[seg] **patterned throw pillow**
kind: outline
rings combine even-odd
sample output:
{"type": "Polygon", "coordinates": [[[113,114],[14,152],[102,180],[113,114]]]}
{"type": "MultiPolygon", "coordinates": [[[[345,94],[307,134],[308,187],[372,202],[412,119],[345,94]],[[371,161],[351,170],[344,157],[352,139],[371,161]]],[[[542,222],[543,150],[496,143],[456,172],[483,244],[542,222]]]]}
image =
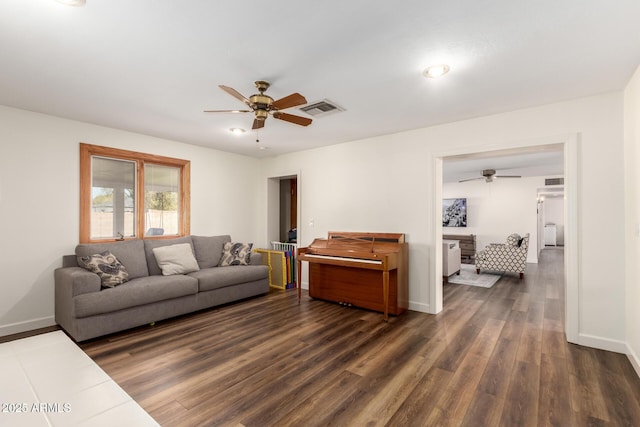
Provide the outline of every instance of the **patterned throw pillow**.
{"type": "Polygon", "coordinates": [[[226,242],[224,245],[221,259],[219,265],[222,266],[249,265],[252,247],[253,243],[242,243],[226,242]]]}
{"type": "Polygon", "coordinates": [[[102,286],[106,288],[112,288],[125,282],[128,281],[128,274],[123,264],[122,265],[113,254],[108,251],[105,251],[101,253],[88,256],[78,257],[78,264],[84,268],[96,274],[100,277],[102,286]]]}
{"type": "Polygon", "coordinates": [[[514,246],[519,246],[520,235],[515,233],[510,235],[507,238],[507,245],[514,246]]]}

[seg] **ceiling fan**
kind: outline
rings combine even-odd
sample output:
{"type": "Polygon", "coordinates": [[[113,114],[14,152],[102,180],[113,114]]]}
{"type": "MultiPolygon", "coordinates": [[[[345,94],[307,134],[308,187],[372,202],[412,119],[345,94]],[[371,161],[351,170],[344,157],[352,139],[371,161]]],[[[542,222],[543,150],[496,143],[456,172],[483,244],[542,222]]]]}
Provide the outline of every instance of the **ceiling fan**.
{"type": "Polygon", "coordinates": [[[276,100],[264,93],[269,88],[270,83],[259,80],[254,83],[259,92],[247,98],[231,87],[219,85],[221,89],[241,101],[251,109],[244,110],[203,110],[206,112],[220,112],[237,113],[254,112],[254,119],[252,129],[259,129],[264,127],[266,118],[270,115],[277,119],[303,126],[307,126],[312,123],[312,119],[286,113],[281,111],[282,110],[305,104],[307,103],[305,97],[298,93],[294,93],[283,98],[276,100]]]}
{"type": "Polygon", "coordinates": [[[482,177],[467,179],[459,181],[460,182],[464,182],[481,179],[485,179],[486,183],[492,182],[497,178],[521,178],[521,176],[511,175],[496,175],[496,170],[494,169],[484,169],[486,170],[482,170],[482,177]]]}

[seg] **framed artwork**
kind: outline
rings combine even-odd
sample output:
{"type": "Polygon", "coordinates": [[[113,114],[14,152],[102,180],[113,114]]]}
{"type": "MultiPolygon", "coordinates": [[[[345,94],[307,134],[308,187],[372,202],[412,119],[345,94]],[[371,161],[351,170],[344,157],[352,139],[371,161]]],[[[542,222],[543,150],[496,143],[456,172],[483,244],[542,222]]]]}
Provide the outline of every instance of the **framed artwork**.
{"type": "Polygon", "coordinates": [[[443,227],[467,227],[467,198],[451,198],[449,199],[443,199],[442,206],[443,211],[442,212],[443,227]]]}

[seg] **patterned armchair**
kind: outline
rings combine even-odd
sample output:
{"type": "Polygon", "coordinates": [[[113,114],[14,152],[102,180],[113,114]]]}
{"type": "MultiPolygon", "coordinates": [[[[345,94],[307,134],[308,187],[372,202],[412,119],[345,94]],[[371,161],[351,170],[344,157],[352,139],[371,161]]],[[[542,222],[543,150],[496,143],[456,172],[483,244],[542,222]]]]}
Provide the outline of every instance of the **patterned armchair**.
{"type": "Polygon", "coordinates": [[[507,244],[490,244],[476,254],[476,269],[478,274],[483,270],[500,271],[518,273],[522,280],[526,266],[527,255],[529,242],[529,233],[522,237],[517,234],[511,234],[507,239],[507,244]]]}

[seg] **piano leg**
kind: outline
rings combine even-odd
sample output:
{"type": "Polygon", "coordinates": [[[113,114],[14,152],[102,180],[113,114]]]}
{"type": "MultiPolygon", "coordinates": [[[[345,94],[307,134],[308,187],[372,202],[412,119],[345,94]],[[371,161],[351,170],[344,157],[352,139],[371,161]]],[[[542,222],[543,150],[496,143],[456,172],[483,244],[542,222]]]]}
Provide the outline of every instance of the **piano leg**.
{"type": "Polygon", "coordinates": [[[389,272],[390,271],[387,270],[383,271],[383,291],[384,313],[384,321],[386,322],[388,321],[389,303],[389,272]]]}

